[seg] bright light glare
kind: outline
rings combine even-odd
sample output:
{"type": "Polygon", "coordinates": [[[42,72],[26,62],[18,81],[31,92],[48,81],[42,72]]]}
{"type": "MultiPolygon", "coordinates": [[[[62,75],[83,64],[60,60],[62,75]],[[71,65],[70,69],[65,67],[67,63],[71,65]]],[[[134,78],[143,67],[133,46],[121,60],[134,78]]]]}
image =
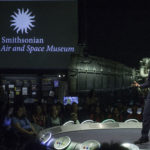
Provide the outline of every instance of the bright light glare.
{"type": "Polygon", "coordinates": [[[133,144],[129,143],[124,143],[120,145],[122,146],[129,149],[130,150],[139,150],[139,147],[133,144]]]}
{"type": "Polygon", "coordinates": [[[51,139],[51,133],[47,133],[41,136],[43,137],[39,138],[42,140],[41,144],[44,145],[51,139]]]}

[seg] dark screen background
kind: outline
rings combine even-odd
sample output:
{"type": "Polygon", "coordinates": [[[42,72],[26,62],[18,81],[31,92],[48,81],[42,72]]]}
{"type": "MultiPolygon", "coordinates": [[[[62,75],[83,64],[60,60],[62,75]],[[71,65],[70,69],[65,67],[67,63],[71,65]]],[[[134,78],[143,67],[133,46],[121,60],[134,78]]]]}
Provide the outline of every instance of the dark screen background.
{"type": "MultiPolygon", "coordinates": [[[[34,37],[39,38],[44,38],[44,45],[48,45],[52,45],[60,47],[73,47],[77,48],[78,31],[77,28],[77,1],[57,1],[33,2],[29,2],[0,2],[0,21],[1,19],[0,28],[0,48],[2,47],[1,38],[3,36],[10,38],[19,36],[21,38],[30,38],[34,37]],[[32,13],[35,17],[35,23],[32,23],[36,26],[32,30],[27,33],[29,34],[20,34],[22,33],[17,34],[10,25],[10,20],[12,20],[11,16],[15,11],[16,13],[18,8],[20,9],[24,8],[26,11],[27,7],[32,13]]],[[[53,53],[43,53],[37,52],[30,54],[26,52],[0,52],[0,68],[21,69],[65,69],[69,66],[70,58],[71,53],[57,53],[59,52],[53,53]]],[[[39,44],[28,44],[34,46],[44,46],[40,44],[39,44]]],[[[24,44],[16,44],[18,46],[22,46],[24,44]]],[[[12,44],[14,46],[16,45],[12,44]]]]}

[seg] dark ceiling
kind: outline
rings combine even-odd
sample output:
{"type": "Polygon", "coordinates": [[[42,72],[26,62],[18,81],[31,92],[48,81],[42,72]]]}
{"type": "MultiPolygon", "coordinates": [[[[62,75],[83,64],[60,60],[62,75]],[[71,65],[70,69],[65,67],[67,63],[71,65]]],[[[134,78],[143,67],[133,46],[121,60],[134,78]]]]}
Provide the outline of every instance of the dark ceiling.
{"type": "Polygon", "coordinates": [[[85,9],[83,9],[81,14],[85,17],[80,17],[80,24],[84,22],[81,19],[85,21],[84,28],[80,28],[80,30],[85,29],[84,35],[85,37],[83,41],[87,43],[87,51],[90,55],[94,55],[118,61],[128,66],[137,68],[139,65],[139,61],[144,57],[150,57],[150,9],[149,5],[144,2],[146,1],[139,1],[141,2],[131,0],[127,1],[120,0],[120,1],[97,0],[99,1],[93,0],[85,0],[81,7],[85,9]]]}

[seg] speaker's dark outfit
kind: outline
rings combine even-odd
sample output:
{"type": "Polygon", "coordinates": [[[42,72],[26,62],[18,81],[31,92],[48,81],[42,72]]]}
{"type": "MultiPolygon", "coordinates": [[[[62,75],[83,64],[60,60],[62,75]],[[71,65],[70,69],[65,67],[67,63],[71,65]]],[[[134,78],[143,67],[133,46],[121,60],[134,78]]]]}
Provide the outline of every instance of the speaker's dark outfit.
{"type": "MultiPolygon", "coordinates": [[[[148,138],[148,134],[150,129],[150,92],[149,92],[145,100],[145,102],[143,114],[143,120],[142,131],[141,134],[142,132],[142,137],[146,138],[147,136],[148,138]]],[[[150,87],[150,71],[148,77],[148,78],[146,82],[145,83],[140,85],[140,88],[145,88],[150,87]]]]}

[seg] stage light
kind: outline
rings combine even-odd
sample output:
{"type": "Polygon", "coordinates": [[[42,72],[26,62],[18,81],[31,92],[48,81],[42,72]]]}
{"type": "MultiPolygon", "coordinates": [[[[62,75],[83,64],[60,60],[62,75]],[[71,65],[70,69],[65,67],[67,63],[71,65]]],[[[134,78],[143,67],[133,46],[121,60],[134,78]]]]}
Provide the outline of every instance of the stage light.
{"type": "Polygon", "coordinates": [[[50,139],[47,143],[46,146],[49,147],[54,141],[54,139],[50,139]]]}
{"type": "Polygon", "coordinates": [[[61,75],[59,73],[58,77],[61,78],[61,75]]]}
{"type": "Polygon", "coordinates": [[[63,126],[70,125],[74,124],[74,121],[71,120],[66,122],[63,124],[63,126]]]}
{"type": "Polygon", "coordinates": [[[44,145],[50,140],[52,135],[50,134],[52,133],[45,133],[47,134],[43,134],[40,138],[40,141],[42,145],[44,145]]]}
{"type": "Polygon", "coordinates": [[[113,119],[107,119],[103,121],[101,122],[103,123],[113,123],[117,122],[113,119]]]}
{"type": "Polygon", "coordinates": [[[57,139],[56,140],[54,144],[54,149],[58,150],[62,150],[67,148],[71,143],[71,141],[70,137],[66,136],[62,137],[61,137],[57,139]]]}
{"type": "Polygon", "coordinates": [[[122,143],[121,146],[129,149],[130,150],[139,150],[139,147],[134,144],[128,143],[122,143]]]}
{"type": "Polygon", "coordinates": [[[136,119],[129,119],[125,121],[125,123],[132,122],[136,123],[140,122],[136,119]]]}
{"type": "Polygon", "coordinates": [[[88,140],[84,142],[80,145],[80,150],[92,150],[99,149],[101,145],[98,141],[94,140],[88,140]]]}
{"type": "Polygon", "coordinates": [[[94,123],[94,121],[92,120],[86,120],[84,121],[80,124],[92,123],[94,123]]]}

